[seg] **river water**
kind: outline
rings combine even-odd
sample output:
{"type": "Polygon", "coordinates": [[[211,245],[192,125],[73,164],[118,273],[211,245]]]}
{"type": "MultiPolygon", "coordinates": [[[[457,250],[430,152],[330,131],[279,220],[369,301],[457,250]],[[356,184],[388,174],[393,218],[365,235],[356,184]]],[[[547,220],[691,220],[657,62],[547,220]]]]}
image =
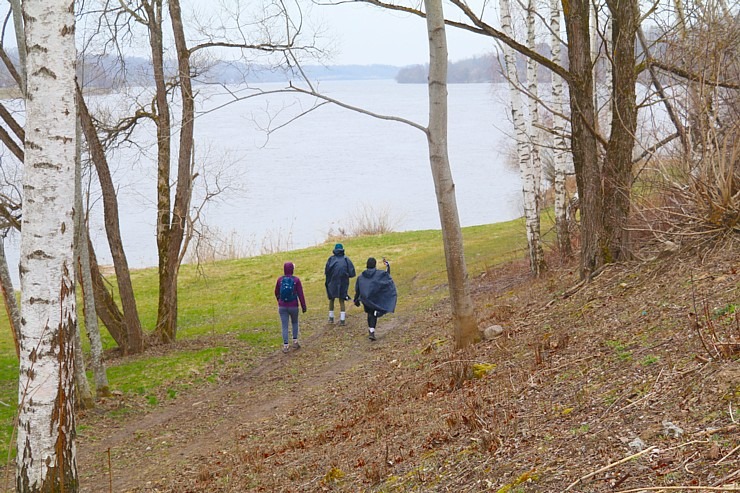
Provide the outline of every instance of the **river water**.
{"type": "MultiPolygon", "coordinates": [[[[295,116],[315,105],[313,99],[285,93],[267,95],[224,105],[232,98],[220,87],[199,87],[198,117],[195,124],[197,175],[193,207],[201,204],[204,182],[213,190],[217,182],[224,190],[203,208],[201,217],[212,235],[244,255],[279,249],[296,249],[325,242],[329,233],[352,229],[353,218],[363,215],[385,217],[398,231],[440,228],[425,133],[404,123],[381,120],[332,105],[325,105],[294,121],[295,116]],[[264,128],[285,125],[267,135],[264,128]]],[[[462,226],[500,222],[520,216],[520,188],[518,172],[505,165],[510,147],[510,125],[505,104],[506,87],[487,84],[449,85],[449,154],[462,226]]],[[[111,158],[121,211],[121,230],[129,263],[132,269],[157,265],[155,234],[155,167],[152,130],[136,132],[137,146],[117,151],[111,158]]],[[[398,84],[391,80],[321,82],[319,89],[328,96],[375,113],[408,119],[426,126],[428,121],[427,85],[398,84]]],[[[100,199],[93,208],[91,232],[101,265],[111,262],[103,227],[100,199]]],[[[262,91],[282,89],[286,84],[261,84],[262,91]]],[[[232,94],[246,95],[245,87],[231,87],[232,94]]],[[[96,104],[110,102],[109,96],[96,104]]]]}

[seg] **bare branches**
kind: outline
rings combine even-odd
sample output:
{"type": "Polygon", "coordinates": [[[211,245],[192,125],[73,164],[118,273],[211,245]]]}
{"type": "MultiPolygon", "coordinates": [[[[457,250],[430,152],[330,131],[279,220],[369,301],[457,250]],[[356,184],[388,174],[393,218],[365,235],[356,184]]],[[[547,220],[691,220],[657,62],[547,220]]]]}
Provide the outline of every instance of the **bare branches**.
{"type": "MultiPolygon", "coordinates": [[[[476,13],[462,0],[451,0],[451,3],[459,9],[463,15],[469,19],[471,24],[445,19],[445,25],[495,38],[525,56],[534,60],[541,65],[556,73],[569,83],[572,81],[572,75],[568,70],[544,56],[513,39],[491,25],[483,21],[482,16],[476,13]]],[[[359,0],[379,7],[411,14],[424,18],[427,17],[425,13],[418,9],[384,2],[380,0],[359,0]]]]}
{"type": "Polygon", "coordinates": [[[309,95],[337,105],[343,108],[347,109],[376,118],[381,120],[394,121],[406,124],[427,134],[427,128],[417,123],[407,119],[390,115],[383,115],[358,107],[348,104],[315,91],[316,90],[310,89],[306,90],[295,86],[291,82],[290,86],[290,90],[303,94],[309,95]]]}
{"type": "Polygon", "coordinates": [[[699,82],[711,86],[737,90],[740,89],[740,84],[726,80],[718,80],[699,75],[688,70],[657,60],[650,60],[651,65],[655,67],[692,82],[699,82]]]}

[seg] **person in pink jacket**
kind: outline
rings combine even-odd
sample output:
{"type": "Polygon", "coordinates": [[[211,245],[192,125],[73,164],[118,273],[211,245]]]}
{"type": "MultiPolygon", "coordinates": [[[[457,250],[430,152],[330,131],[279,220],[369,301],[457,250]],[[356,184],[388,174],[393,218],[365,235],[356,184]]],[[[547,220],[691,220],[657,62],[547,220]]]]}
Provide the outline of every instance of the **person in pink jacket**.
{"type": "Polygon", "coordinates": [[[298,341],[299,330],[298,315],[299,302],[304,314],[307,308],[301,282],[298,277],[293,275],[294,271],[294,265],[291,261],[284,264],[284,275],[278,278],[275,287],[274,293],[278,303],[278,311],[282,326],[283,352],[286,353],[289,351],[289,342],[288,321],[292,323],[293,349],[299,349],[300,345],[298,341]]]}

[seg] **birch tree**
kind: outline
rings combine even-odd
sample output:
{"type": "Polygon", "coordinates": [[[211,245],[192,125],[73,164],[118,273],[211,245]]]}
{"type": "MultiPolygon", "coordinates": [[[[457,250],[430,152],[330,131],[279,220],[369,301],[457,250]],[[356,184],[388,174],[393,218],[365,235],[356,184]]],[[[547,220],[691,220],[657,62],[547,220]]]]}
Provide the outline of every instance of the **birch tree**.
{"type": "Polygon", "coordinates": [[[27,116],[23,189],[24,195],[20,257],[22,326],[21,330],[16,475],[16,492],[78,491],[78,480],[76,466],[75,444],[73,335],[76,323],[74,272],[74,213],[75,119],[75,23],[73,5],[69,0],[24,0],[23,6],[27,52],[27,116]]]}
{"type": "MultiPolygon", "coordinates": [[[[527,125],[522,108],[521,95],[514,51],[509,47],[504,45],[504,60],[510,92],[511,115],[514,127],[517,153],[522,184],[525,224],[529,252],[530,270],[538,276],[544,267],[544,257],[540,235],[538,174],[535,168],[532,153],[532,146],[527,129],[527,125]]],[[[509,0],[499,0],[501,16],[502,31],[513,39],[513,32],[510,5],[509,0]]]]}
{"type": "MultiPolygon", "coordinates": [[[[96,389],[96,395],[100,397],[108,394],[109,390],[106,369],[103,360],[103,348],[98,323],[97,313],[92,292],[92,279],[87,237],[88,233],[85,217],[82,195],[81,125],[78,118],[77,129],[75,180],[75,209],[77,213],[75,217],[75,263],[78,275],[83,292],[83,309],[85,320],[85,327],[90,343],[90,358],[96,389]]],[[[76,334],[76,341],[78,345],[75,351],[75,359],[77,367],[77,376],[76,381],[79,387],[83,385],[87,386],[87,390],[82,390],[78,393],[86,399],[89,392],[89,385],[85,374],[81,373],[85,368],[82,356],[81,340],[78,327],[76,334]]],[[[92,404],[92,398],[90,394],[88,404],[92,404]]]]}
{"type": "MultiPolygon", "coordinates": [[[[566,258],[572,256],[572,251],[567,214],[567,207],[568,203],[566,186],[567,168],[567,145],[565,137],[565,127],[566,123],[564,115],[563,92],[563,80],[557,73],[551,73],[552,85],[553,129],[554,139],[553,152],[554,174],[554,199],[555,223],[560,255],[566,258]]],[[[561,21],[560,0],[550,0],[550,45],[552,62],[562,65],[561,50],[562,42],[560,37],[561,29],[561,21]]]]}

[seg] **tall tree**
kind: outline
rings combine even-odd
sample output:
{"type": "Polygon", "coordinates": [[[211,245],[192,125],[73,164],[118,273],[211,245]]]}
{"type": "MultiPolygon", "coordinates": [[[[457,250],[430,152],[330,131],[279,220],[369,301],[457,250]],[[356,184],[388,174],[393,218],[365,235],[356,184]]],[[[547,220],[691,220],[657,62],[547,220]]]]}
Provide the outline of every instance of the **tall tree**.
{"type": "MultiPolygon", "coordinates": [[[[75,262],[79,283],[82,287],[82,307],[84,315],[86,332],[90,341],[90,359],[96,387],[96,395],[103,396],[109,394],[107,375],[103,357],[102,343],[99,329],[97,313],[92,288],[92,279],[87,237],[88,231],[85,219],[86,215],[82,197],[82,161],[81,157],[82,129],[78,118],[77,133],[75,179],[75,209],[77,213],[75,217],[75,262]]],[[[80,371],[85,369],[80,338],[78,328],[76,336],[76,340],[79,344],[75,351],[75,359],[77,367],[77,373],[76,382],[90,389],[86,376],[80,371]]],[[[82,407],[91,407],[94,402],[90,393],[89,398],[82,407]]],[[[83,400],[88,398],[86,390],[80,390],[79,394],[83,400]]]]}
{"type": "MultiPolygon", "coordinates": [[[[554,199],[555,221],[559,250],[562,257],[567,258],[572,255],[572,249],[567,214],[567,191],[566,187],[567,147],[565,132],[566,121],[564,116],[563,101],[563,78],[553,71],[552,76],[552,89],[553,127],[554,199]]],[[[562,65],[561,50],[562,42],[560,37],[561,29],[561,19],[560,0],[550,0],[550,45],[552,62],[562,65]]]]}
{"type": "Polygon", "coordinates": [[[443,9],[441,0],[425,0],[430,57],[429,84],[429,124],[427,132],[430,160],[442,231],[452,310],[456,348],[461,349],[475,342],[480,338],[471,295],[469,291],[462,236],[455,194],[455,188],[450,168],[447,140],[448,113],[447,108],[447,80],[448,54],[443,9]]]}
{"type": "MultiPolygon", "coordinates": [[[[515,132],[516,146],[522,185],[525,222],[531,272],[538,276],[544,268],[544,256],[540,238],[539,173],[536,166],[540,162],[533,157],[533,147],[523,109],[520,86],[514,51],[509,46],[504,46],[504,61],[510,92],[511,114],[515,132]]],[[[510,4],[509,0],[500,0],[502,31],[513,39],[513,31],[510,4]]]]}
{"type": "MultiPolygon", "coordinates": [[[[78,110],[81,126],[87,142],[87,146],[90,157],[95,166],[102,192],[105,229],[116,275],[116,280],[123,310],[123,316],[122,321],[125,332],[125,343],[119,345],[124,353],[138,353],[144,349],[144,337],[136,303],[127,258],[124,250],[120,231],[118,201],[106,154],[98,136],[95,125],[86,103],[81,89],[77,85],[78,110]]],[[[114,331],[113,327],[109,325],[109,330],[114,331]]]]}
{"type": "Polygon", "coordinates": [[[73,335],[76,323],[73,244],[74,240],[75,93],[75,22],[73,4],[68,0],[24,0],[23,7],[27,53],[27,110],[24,181],[24,194],[20,259],[22,323],[20,349],[16,492],[78,491],[75,444],[73,335]]]}
{"type": "MultiPolygon", "coordinates": [[[[157,238],[159,253],[159,281],[160,285],[157,323],[155,331],[161,342],[172,342],[176,339],[177,323],[177,283],[186,224],[192,195],[192,163],[194,140],[194,97],[191,80],[190,52],[186,42],[179,0],[169,0],[168,3],[177,57],[178,67],[177,77],[179,81],[181,104],[179,151],[177,161],[177,182],[171,216],[169,208],[165,211],[160,209],[161,216],[157,238]]],[[[164,199],[164,182],[160,176],[161,195],[160,200],[164,199]]],[[[158,121],[158,130],[166,130],[169,135],[169,122],[160,129],[158,121]]],[[[171,193],[168,187],[167,199],[171,193]]]]}

